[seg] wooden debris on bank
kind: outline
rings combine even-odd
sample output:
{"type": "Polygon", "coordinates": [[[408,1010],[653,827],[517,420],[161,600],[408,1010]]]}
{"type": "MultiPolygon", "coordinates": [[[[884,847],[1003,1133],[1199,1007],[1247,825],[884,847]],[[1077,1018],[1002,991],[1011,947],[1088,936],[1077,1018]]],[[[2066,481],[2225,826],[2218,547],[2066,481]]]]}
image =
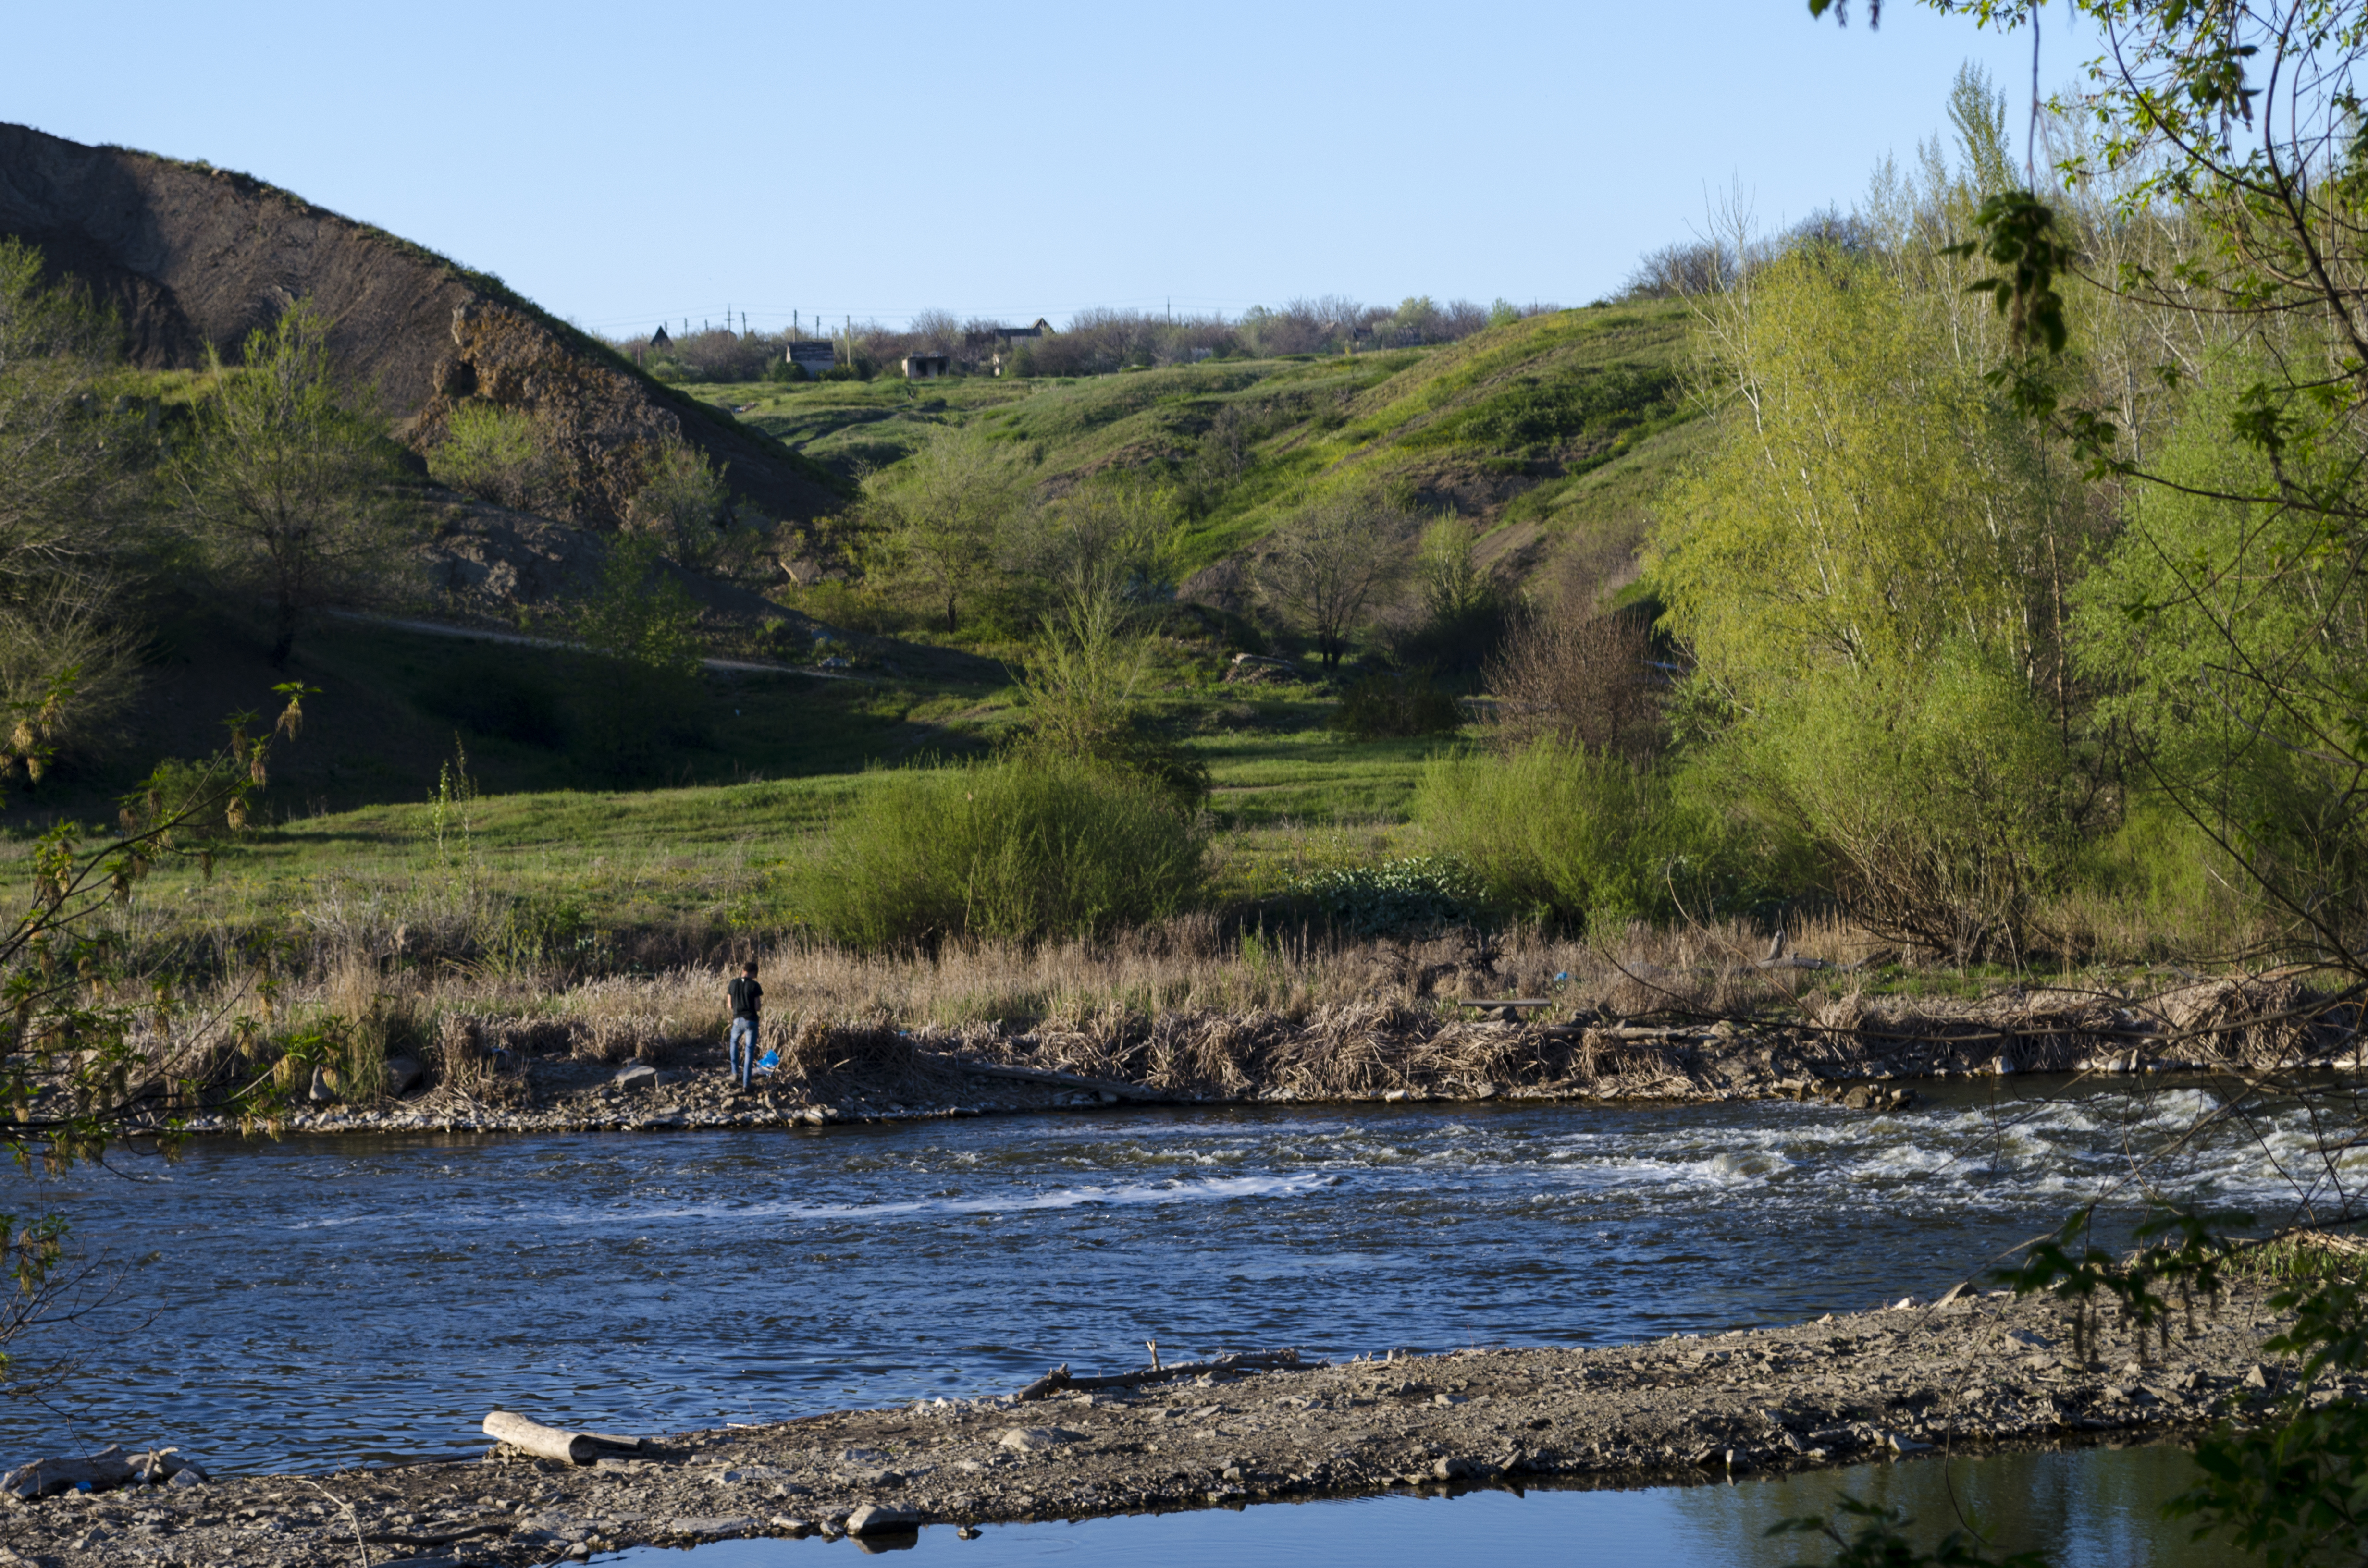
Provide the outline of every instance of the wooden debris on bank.
{"type": "Polygon", "coordinates": [[[28,1500],[85,1487],[94,1491],[108,1491],[129,1484],[200,1484],[210,1479],[202,1468],[170,1448],[129,1454],[118,1444],[88,1456],[45,1459],[15,1468],[0,1475],[0,1492],[28,1500]]]}
{"type": "Polygon", "coordinates": [[[497,1440],[534,1456],[586,1466],[596,1461],[604,1450],[636,1450],[643,1447],[643,1438],[554,1428],[506,1410],[494,1410],[484,1419],[482,1430],[497,1440]]]}
{"type": "Polygon", "coordinates": [[[1234,1353],[1198,1362],[1178,1363],[1162,1367],[1156,1364],[1132,1372],[1074,1378],[1064,1362],[1013,1395],[1015,1402],[1027,1403],[1070,1392],[1081,1392],[1238,1372],[1311,1369],[1327,1363],[1304,1363],[1295,1347],[1271,1351],[1234,1353]]]}

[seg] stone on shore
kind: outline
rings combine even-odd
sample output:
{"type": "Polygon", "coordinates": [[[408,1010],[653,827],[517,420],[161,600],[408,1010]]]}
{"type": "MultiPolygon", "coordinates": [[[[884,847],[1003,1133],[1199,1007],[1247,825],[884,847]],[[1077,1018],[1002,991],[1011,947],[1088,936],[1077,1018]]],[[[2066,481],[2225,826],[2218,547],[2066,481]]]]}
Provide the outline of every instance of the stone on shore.
{"type": "Polygon", "coordinates": [[[678,1517],[671,1520],[668,1528],[670,1534],[706,1540],[729,1540],[741,1538],[755,1532],[759,1527],[759,1521],[752,1516],[726,1516],[707,1517],[678,1517]]]}
{"type": "Polygon", "coordinates": [[[1014,1428],[1005,1431],[998,1440],[998,1446],[1005,1449],[1022,1451],[1045,1449],[1064,1443],[1080,1440],[1082,1434],[1060,1428],[1014,1428]]]}
{"type": "Polygon", "coordinates": [[[848,1517],[843,1527],[846,1534],[857,1538],[918,1529],[923,1520],[916,1511],[868,1503],[859,1506],[848,1517]]]}

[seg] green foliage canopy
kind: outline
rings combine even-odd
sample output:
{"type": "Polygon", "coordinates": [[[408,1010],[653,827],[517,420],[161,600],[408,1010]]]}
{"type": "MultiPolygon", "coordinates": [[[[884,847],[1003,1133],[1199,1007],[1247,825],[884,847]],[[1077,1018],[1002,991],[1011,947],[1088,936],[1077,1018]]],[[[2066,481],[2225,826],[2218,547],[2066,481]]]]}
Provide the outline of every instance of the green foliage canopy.
{"type": "Polygon", "coordinates": [[[224,582],[269,603],[274,664],[285,664],[304,616],[323,607],[370,602],[396,591],[405,572],[410,528],[393,487],[402,475],[395,452],[365,390],[344,385],[330,351],[330,322],[312,303],[301,300],[246,339],[244,364],[234,369],[213,358],[211,384],[176,467],[185,516],[224,582]]]}

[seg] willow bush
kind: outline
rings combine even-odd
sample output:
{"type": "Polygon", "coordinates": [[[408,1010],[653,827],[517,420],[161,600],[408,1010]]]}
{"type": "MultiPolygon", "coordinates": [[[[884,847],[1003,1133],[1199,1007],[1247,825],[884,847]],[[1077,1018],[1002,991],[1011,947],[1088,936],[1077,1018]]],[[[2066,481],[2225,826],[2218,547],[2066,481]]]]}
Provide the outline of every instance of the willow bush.
{"type": "Polygon", "coordinates": [[[1518,914],[1559,924],[1607,928],[1665,913],[1671,904],[1672,856],[1681,875],[1690,871],[1685,814],[1676,807],[1666,773],[1599,750],[1545,738],[1508,755],[1436,758],[1428,766],[1417,787],[1414,811],[1435,848],[1470,869],[1486,887],[1491,901],[1518,914]]]}
{"type": "Polygon", "coordinates": [[[1178,914],[1198,901],[1205,881],[1208,850],[1205,833],[1157,783],[1124,772],[1040,754],[962,767],[901,771],[873,783],[791,876],[797,916],[817,932],[850,948],[877,949],[963,939],[1090,938],[1178,914]]]}

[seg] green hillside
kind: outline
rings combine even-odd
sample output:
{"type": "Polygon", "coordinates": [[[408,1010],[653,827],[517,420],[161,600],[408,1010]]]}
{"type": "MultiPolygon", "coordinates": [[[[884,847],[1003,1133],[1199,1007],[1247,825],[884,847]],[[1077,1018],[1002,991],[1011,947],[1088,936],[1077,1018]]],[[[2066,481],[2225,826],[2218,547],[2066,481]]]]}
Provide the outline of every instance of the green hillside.
{"type": "Polygon", "coordinates": [[[960,378],[917,385],[896,381],[707,386],[698,391],[804,455],[848,475],[895,463],[939,426],[970,423],[1030,449],[1051,481],[1128,469],[1174,483],[1187,500],[1184,569],[1201,568],[1255,542],[1303,497],[1338,483],[1383,479],[1426,509],[1452,509],[1483,524],[1486,553],[1527,568],[1558,538],[1586,533],[1615,546],[1634,544],[1647,497],[1701,431],[1682,385],[1691,321],[1683,304],[1648,303],[1552,312],[1500,326],[1452,345],[1343,357],[1217,361],[1089,378],[1030,381],[960,378]]]}
{"type": "MultiPolygon", "coordinates": [[[[1484,555],[1520,574],[1537,570],[1567,540],[1623,558],[1635,545],[1650,494],[1706,427],[1681,389],[1690,321],[1683,307],[1651,304],[1556,312],[1507,324],[1451,346],[1342,357],[1221,361],[1073,380],[834,382],[701,387],[700,394],[841,477],[896,462],[939,426],[966,423],[1027,449],[1053,483],[1127,470],[1174,487],[1185,515],[1180,565],[1188,573],[1250,546],[1305,496],[1334,485],[1379,479],[1424,509],[1452,509],[1482,524],[1484,555]]],[[[651,722],[620,724],[599,676],[573,654],[339,621],[309,631],[287,672],[272,671],[243,620],[201,613],[169,614],[147,639],[141,694],[109,755],[74,759],[40,787],[15,790],[4,809],[21,826],[65,814],[105,820],[114,799],[158,756],[193,756],[218,744],[222,715],[264,705],[271,684],[294,677],[320,689],[318,734],[279,763],[269,810],[276,818],[424,798],[458,746],[487,790],[503,793],[814,778],[977,748],[1009,721],[999,662],[950,674],[883,640],[859,640],[859,682],[828,682],[793,676],[712,675],[651,722]]],[[[1217,816],[1237,829],[1400,817],[1405,786],[1396,752],[1336,746],[1320,730],[1330,699],[1313,692],[1275,708],[1215,686],[1232,635],[1212,623],[1163,654],[1163,725],[1205,751],[1218,778],[1217,816]]],[[[142,392],[176,404],[190,392],[187,372],[146,372],[142,392]]]]}

